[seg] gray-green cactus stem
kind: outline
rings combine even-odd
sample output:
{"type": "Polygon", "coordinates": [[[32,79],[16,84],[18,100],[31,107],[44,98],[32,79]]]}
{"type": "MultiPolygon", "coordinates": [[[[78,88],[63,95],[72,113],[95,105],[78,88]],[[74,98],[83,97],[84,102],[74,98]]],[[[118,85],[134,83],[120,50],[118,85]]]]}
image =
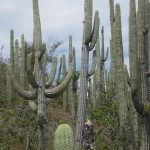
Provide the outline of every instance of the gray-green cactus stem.
{"type": "Polygon", "coordinates": [[[106,60],[107,60],[109,51],[109,48],[107,46],[106,56],[104,58],[104,49],[105,51],[104,42],[104,28],[103,25],[101,30],[102,40],[102,57],[101,55],[102,59],[101,60],[103,64],[106,60]]]}
{"type": "Polygon", "coordinates": [[[84,27],[83,32],[82,51],[81,65],[80,86],[80,90],[79,94],[77,115],[76,132],[76,143],[77,149],[81,149],[82,148],[83,132],[84,124],[86,120],[88,108],[87,110],[87,93],[88,89],[87,85],[88,81],[87,79],[88,75],[89,63],[89,51],[93,49],[95,46],[99,33],[99,15],[97,10],[95,13],[95,15],[93,29],[92,31],[92,24],[91,26],[92,20],[92,0],[85,0],[84,3],[84,27]],[[90,18],[89,16],[90,13],[90,18]]]}
{"type": "Polygon", "coordinates": [[[58,75],[56,81],[57,84],[60,80],[61,73],[62,67],[62,57],[60,57],[60,63],[58,71],[58,75]]]}
{"type": "Polygon", "coordinates": [[[31,60],[32,62],[31,58],[32,60],[32,54],[29,54],[27,57],[27,69],[26,70],[28,78],[29,83],[31,84],[33,88],[38,88],[38,85],[35,79],[35,75],[34,77],[32,67],[31,60]]]}
{"type": "Polygon", "coordinates": [[[137,33],[136,18],[136,13],[135,0],[130,0],[130,9],[129,24],[129,52],[130,68],[130,78],[132,88],[134,85],[134,79],[135,79],[137,75],[136,71],[137,69],[137,65],[136,67],[137,63],[137,33]]]}
{"type": "Polygon", "coordinates": [[[46,44],[42,44],[40,54],[38,60],[40,61],[43,57],[44,53],[45,55],[46,48],[46,44]]]}
{"type": "Polygon", "coordinates": [[[63,79],[65,79],[67,73],[66,70],[66,58],[64,54],[62,57],[63,72],[63,79]]]}
{"type": "Polygon", "coordinates": [[[19,44],[18,40],[15,40],[15,47],[14,60],[14,73],[17,81],[19,81],[19,44]]]}
{"type": "Polygon", "coordinates": [[[11,81],[12,84],[14,88],[18,94],[18,95],[27,100],[35,100],[37,97],[37,90],[35,90],[32,92],[24,90],[15,80],[15,78],[13,74],[12,67],[10,64],[8,67],[9,74],[11,81]]]}
{"type": "MultiPolygon", "coordinates": [[[[34,25],[33,39],[34,47],[35,51],[39,50],[39,49],[42,44],[42,38],[41,29],[41,25],[39,11],[38,0],[33,0],[33,11],[34,25]]],[[[40,55],[39,53],[38,55],[40,55]]]]}
{"type": "Polygon", "coordinates": [[[25,56],[25,47],[24,36],[22,33],[21,38],[21,53],[20,66],[20,83],[23,88],[24,88],[25,82],[25,61],[26,63],[25,56]]]}
{"type": "Polygon", "coordinates": [[[114,11],[114,0],[109,0],[110,12],[110,17],[111,31],[111,37],[113,37],[114,33],[113,24],[115,20],[114,11]]]}
{"type": "Polygon", "coordinates": [[[75,47],[73,47],[73,56],[72,60],[73,58],[72,62],[74,66],[74,71],[76,71],[76,56],[75,47]]]}
{"type": "Polygon", "coordinates": [[[92,36],[91,34],[92,38],[91,43],[88,48],[89,51],[91,51],[95,46],[97,39],[97,38],[99,34],[99,23],[100,25],[99,13],[97,10],[95,13],[94,24],[93,31],[92,32],[92,36]]]}
{"type": "Polygon", "coordinates": [[[89,73],[88,72],[88,77],[92,76],[94,74],[96,67],[96,58],[97,60],[96,54],[96,50],[93,51],[92,65],[89,73]]]}
{"type": "Polygon", "coordinates": [[[45,96],[48,98],[53,98],[59,96],[61,94],[62,94],[63,91],[66,90],[66,89],[68,86],[72,77],[74,69],[73,71],[73,64],[70,64],[69,71],[65,79],[61,84],[56,87],[52,89],[45,90],[45,96]]]}
{"type": "MultiPolygon", "coordinates": [[[[64,54],[62,57],[62,63],[63,77],[63,81],[65,78],[67,73],[66,70],[66,58],[64,54]]],[[[67,92],[66,90],[63,94],[63,108],[66,112],[67,110],[67,92]]]]}
{"type": "Polygon", "coordinates": [[[94,75],[96,79],[95,78],[96,82],[95,84],[97,88],[96,91],[97,91],[96,94],[97,92],[96,97],[99,105],[101,105],[102,101],[101,103],[101,95],[100,97],[101,91],[101,64],[100,49],[100,43],[99,36],[97,40],[96,47],[94,48],[96,48],[97,62],[97,69],[95,75],[94,75]]]}
{"type": "Polygon", "coordinates": [[[134,105],[135,108],[137,112],[141,115],[149,116],[150,114],[150,103],[148,102],[144,103],[140,100],[139,99],[138,94],[138,90],[139,89],[135,88],[134,89],[132,92],[132,97],[134,105]]]}
{"type": "Polygon", "coordinates": [[[93,12],[92,14],[93,10],[93,0],[86,0],[88,1],[84,4],[86,5],[85,8],[86,8],[85,11],[85,21],[84,19],[85,26],[85,43],[87,44],[91,41],[92,37],[91,35],[92,29],[92,16],[93,12]]]}
{"type": "MultiPolygon", "coordinates": [[[[12,29],[10,32],[10,52],[11,60],[10,61],[12,65],[14,65],[14,31],[12,29]]],[[[14,70],[14,66],[11,67],[13,67],[13,72],[14,70]]]]}
{"type": "Polygon", "coordinates": [[[123,51],[122,36],[121,24],[121,20],[120,5],[118,4],[116,4],[116,13],[115,28],[115,47],[116,51],[119,55],[118,54],[119,58],[118,57],[117,62],[118,64],[123,66],[124,62],[123,55],[123,51]]]}
{"type": "Polygon", "coordinates": [[[49,77],[48,82],[45,83],[45,87],[48,88],[51,86],[54,80],[56,72],[57,66],[57,57],[53,57],[52,62],[52,67],[50,72],[50,76],[49,77]]]}
{"type": "Polygon", "coordinates": [[[11,80],[10,80],[8,68],[9,67],[7,64],[7,68],[6,79],[6,85],[7,97],[7,101],[9,105],[11,105],[12,95],[12,89],[11,80]]]}
{"type": "Polygon", "coordinates": [[[93,3],[93,0],[87,0],[85,3],[85,14],[84,25],[85,23],[84,27],[85,33],[84,31],[85,35],[85,43],[87,47],[87,50],[91,51],[94,47],[96,43],[99,31],[99,14],[97,10],[95,13],[95,15],[93,29],[92,28],[92,17],[93,5],[92,7],[93,3]],[[89,44],[90,42],[90,46],[89,44]]]}

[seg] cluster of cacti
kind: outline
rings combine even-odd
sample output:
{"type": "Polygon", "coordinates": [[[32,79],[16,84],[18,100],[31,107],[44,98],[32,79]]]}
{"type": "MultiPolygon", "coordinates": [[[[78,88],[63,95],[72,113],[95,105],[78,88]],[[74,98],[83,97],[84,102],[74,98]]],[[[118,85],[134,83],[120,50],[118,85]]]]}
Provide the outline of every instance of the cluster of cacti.
{"type": "MultiPolygon", "coordinates": [[[[75,104],[74,99],[73,84],[73,80],[72,78],[69,84],[68,88],[63,94],[63,105],[64,111],[67,111],[68,108],[71,113],[74,118],[75,116],[75,106],[74,106],[75,104]]],[[[65,78],[67,74],[66,69],[66,59],[64,54],[60,59],[60,64],[58,72],[58,76],[56,80],[56,81],[58,84],[62,82],[65,78]],[[63,75],[62,78],[60,78],[61,74],[61,70],[63,75]]],[[[70,64],[73,64],[73,71],[75,74],[76,70],[76,64],[75,49],[76,48],[72,47],[72,36],[69,36],[69,52],[68,65],[68,69],[70,68],[70,64]]]]}
{"type": "MultiPolygon", "coordinates": [[[[110,8],[110,22],[111,30],[110,51],[111,59],[110,70],[107,76],[107,70],[105,70],[105,62],[108,57],[108,47],[105,57],[104,34],[104,26],[101,30],[101,34],[99,34],[100,19],[98,11],[95,12],[94,23],[92,25],[93,7],[93,0],[84,0],[84,27],[83,31],[81,65],[80,84],[76,125],[76,137],[75,142],[71,127],[65,124],[59,126],[55,133],[55,141],[54,146],[55,150],[74,150],[75,148],[74,141],[76,144],[76,148],[81,150],[83,143],[83,132],[84,124],[89,114],[89,106],[103,105],[103,101],[107,101],[107,91],[113,91],[112,100],[117,104],[118,120],[120,127],[121,140],[123,149],[135,149],[150,150],[150,130],[149,126],[150,120],[150,104],[149,100],[150,96],[150,38],[150,25],[149,21],[150,17],[150,4],[149,0],[138,0],[138,10],[136,10],[135,0],[130,0],[129,33],[129,47],[130,69],[130,76],[127,68],[124,64],[124,58],[122,34],[121,23],[121,14],[120,5],[117,3],[114,9],[114,0],[109,0],[110,8]],[[93,55],[91,69],[89,66],[89,52],[93,50],[93,55]],[[94,79],[90,79],[91,75],[94,79]]],[[[37,112],[37,118],[39,133],[39,149],[42,150],[48,149],[48,134],[46,112],[46,98],[54,98],[63,93],[63,107],[65,111],[69,110],[74,118],[76,115],[73,86],[74,87],[73,76],[76,71],[76,62],[75,49],[72,45],[72,37],[69,35],[69,48],[68,73],[67,75],[66,62],[66,58],[64,54],[60,59],[60,64],[56,81],[59,85],[53,89],[49,89],[53,82],[57,71],[57,57],[52,57],[52,65],[50,74],[47,78],[46,69],[46,64],[49,59],[46,50],[46,44],[42,43],[42,38],[40,18],[39,13],[38,0],[33,0],[34,33],[33,36],[33,46],[29,48],[24,38],[24,35],[21,36],[21,49],[19,49],[19,44],[18,40],[14,40],[14,33],[11,29],[10,38],[10,54],[11,58],[10,63],[8,66],[7,81],[7,87],[8,93],[7,98],[10,104],[11,102],[11,86],[10,82],[20,97],[24,99],[29,100],[29,104],[34,111],[37,112]],[[33,101],[37,99],[37,104],[33,101]]]]}
{"type": "Polygon", "coordinates": [[[75,150],[75,145],[74,134],[72,128],[67,124],[61,124],[57,129],[55,132],[54,148],[54,150],[75,150]]]}
{"type": "Polygon", "coordinates": [[[81,66],[80,83],[80,87],[78,103],[77,117],[76,132],[76,143],[77,149],[81,149],[82,145],[82,140],[84,124],[86,120],[87,114],[87,100],[88,82],[88,76],[93,74],[95,72],[93,71],[92,70],[92,74],[88,72],[89,64],[89,51],[90,51],[95,47],[99,33],[99,14],[97,10],[95,13],[95,15],[93,29],[92,28],[92,22],[93,6],[93,1],[91,0],[85,0],[84,5],[84,22],[83,20],[84,26],[83,36],[82,43],[81,66]]]}
{"type": "Polygon", "coordinates": [[[114,95],[113,99],[118,105],[118,113],[120,128],[120,132],[122,140],[123,143],[124,141],[123,148],[126,149],[132,149],[136,146],[135,141],[137,144],[137,136],[133,136],[136,134],[137,130],[137,115],[134,110],[132,100],[131,91],[129,83],[128,71],[124,65],[123,46],[122,37],[121,22],[121,18],[120,5],[116,3],[115,12],[114,9],[114,2],[111,0],[110,3],[110,13],[111,26],[111,53],[111,65],[110,72],[108,80],[109,80],[109,85],[112,84],[111,87],[107,87],[110,89],[114,89],[114,95]],[[131,132],[135,134],[132,134],[131,136],[131,132]]]}
{"type": "MultiPolygon", "coordinates": [[[[45,44],[42,44],[41,27],[40,22],[39,9],[38,4],[38,0],[33,0],[33,7],[34,27],[33,46],[31,54],[27,54],[27,50],[24,45],[24,40],[22,36],[22,61],[21,59],[22,65],[20,69],[21,71],[20,83],[18,83],[15,77],[14,70],[14,59],[11,59],[11,62],[9,66],[9,74],[11,81],[12,84],[18,95],[27,100],[36,100],[36,98],[38,102],[37,109],[37,119],[39,130],[39,149],[43,150],[47,149],[48,137],[47,127],[46,110],[46,98],[53,98],[59,95],[64,91],[66,90],[70,82],[73,75],[73,66],[70,62],[69,69],[69,71],[67,75],[62,83],[56,87],[52,89],[48,89],[51,85],[54,79],[56,66],[57,66],[57,58],[55,57],[53,58],[53,62],[52,69],[50,75],[52,75],[46,83],[45,80],[45,70],[47,57],[46,46],[45,44]],[[24,86],[25,71],[26,71],[28,78],[28,80],[32,88],[30,91],[27,91],[24,86]]],[[[11,58],[14,58],[14,43],[13,41],[14,37],[13,30],[11,30],[11,58]]],[[[16,52],[18,47],[16,41],[16,52]]]]}
{"type": "Polygon", "coordinates": [[[138,146],[142,149],[148,150],[150,147],[149,142],[150,144],[150,131],[149,126],[150,120],[149,116],[150,112],[149,94],[150,90],[150,80],[148,75],[150,66],[149,48],[150,48],[149,42],[150,38],[150,33],[149,28],[150,26],[149,21],[150,13],[149,9],[150,3],[148,0],[144,0],[138,1],[138,10],[136,13],[136,9],[135,0],[130,0],[130,6],[129,27],[129,47],[130,67],[130,80],[132,92],[132,97],[135,108],[140,115],[139,122],[139,130],[138,128],[139,134],[139,139],[141,139],[141,143],[138,146]]]}

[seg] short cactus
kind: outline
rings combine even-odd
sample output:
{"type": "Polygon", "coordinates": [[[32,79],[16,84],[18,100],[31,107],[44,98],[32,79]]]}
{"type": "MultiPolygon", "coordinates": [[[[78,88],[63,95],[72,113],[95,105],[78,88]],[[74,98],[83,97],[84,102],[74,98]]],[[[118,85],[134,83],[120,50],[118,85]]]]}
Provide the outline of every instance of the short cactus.
{"type": "Polygon", "coordinates": [[[54,150],[75,150],[74,137],[73,131],[71,127],[69,125],[65,124],[61,124],[57,129],[55,132],[55,137],[54,146],[54,150]]]}

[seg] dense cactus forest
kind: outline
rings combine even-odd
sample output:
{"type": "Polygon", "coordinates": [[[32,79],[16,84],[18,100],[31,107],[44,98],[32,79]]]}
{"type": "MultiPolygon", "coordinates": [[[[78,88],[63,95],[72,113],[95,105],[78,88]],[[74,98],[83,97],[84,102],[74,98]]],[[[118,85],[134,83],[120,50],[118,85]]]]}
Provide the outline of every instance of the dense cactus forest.
{"type": "MultiPolygon", "coordinates": [[[[150,4],[149,0],[130,0],[129,9],[129,31],[128,35],[129,45],[129,69],[124,62],[124,55],[122,31],[121,14],[120,4],[115,4],[113,0],[109,0],[110,20],[111,37],[107,49],[105,46],[105,28],[100,21],[99,10],[93,10],[93,0],[84,0],[84,4],[83,8],[84,12],[83,25],[83,32],[82,43],[80,51],[82,60],[78,60],[78,58],[72,35],[68,35],[68,55],[64,55],[59,56],[60,60],[54,54],[56,50],[62,43],[62,41],[58,41],[49,46],[42,41],[42,33],[39,6],[39,0],[32,0],[33,10],[33,41],[29,42],[25,40],[26,35],[22,34],[20,39],[16,39],[14,30],[10,29],[10,57],[5,59],[0,52],[0,150],[150,150],[150,78],[150,22],[150,4]],[[111,58],[110,65],[110,69],[107,69],[106,64],[109,56],[111,58]],[[81,61],[80,70],[77,70],[77,61],[81,61]]],[[[2,45],[1,50],[3,49],[4,45],[2,45]]]]}

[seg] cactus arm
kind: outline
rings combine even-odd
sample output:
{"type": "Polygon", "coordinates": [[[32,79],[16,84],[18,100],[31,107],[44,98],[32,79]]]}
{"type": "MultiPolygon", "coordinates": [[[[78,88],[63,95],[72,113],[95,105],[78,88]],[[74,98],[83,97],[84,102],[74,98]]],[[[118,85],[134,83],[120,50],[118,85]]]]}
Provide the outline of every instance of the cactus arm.
{"type": "Polygon", "coordinates": [[[62,56],[60,59],[60,64],[58,72],[58,76],[56,82],[57,84],[60,80],[61,73],[62,67],[62,56]]]}
{"type": "Polygon", "coordinates": [[[32,54],[29,54],[27,57],[27,70],[26,70],[28,78],[29,83],[31,84],[33,88],[37,88],[38,86],[37,82],[36,82],[34,74],[33,76],[32,67],[31,61],[32,57],[32,54]]]}
{"type": "Polygon", "coordinates": [[[42,44],[42,40],[41,25],[39,12],[39,8],[38,1],[37,0],[33,0],[33,13],[34,23],[33,21],[34,25],[33,40],[34,45],[34,49],[35,51],[39,51],[42,44]]]}
{"type": "Polygon", "coordinates": [[[45,96],[48,98],[53,98],[60,95],[68,86],[70,82],[71,78],[72,79],[74,69],[73,71],[73,64],[70,64],[69,71],[66,77],[62,83],[58,86],[52,89],[46,90],[45,91],[45,96]]]}
{"type": "Polygon", "coordinates": [[[109,51],[109,48],[107,46],[107,50],[105,58],[104,55],[104,49],[105,51],[104,42],[104,27],[103,25],[101,30],[102,42],[102,57],[101,55],[102,59],[101,58],[103,64],[106,60],[107,60],[109,51]]]}
{"type": "Polygon", "coordinates": [[[114,10],[114,0],[109,0],[110,14],[110,18],[111,32],[111,37],[113,37],[114,33],[113,24],[115,19],[114,10]]]}
{"type": "Polygon", "coordinates": [[[94,50],[93,53],[92,64],[90,72],[88,73],[88,77],[92,76],[94,74],[96,67],[96,50],[94,50]]]}
{"type": "Polygon", "coordinates": [[[67,73],[66,72],[66,58],[64,54],[62,57],[62,61],[63,69],[62,67],[63,73],[63,79],[65,79],[67,73]]]}
{"type": "Polygon", "coordinates": [[[10,32],[10,54],[11,58],[10,61],[13,66],[12,65],[14,71],[14,31],[12,29],[10,32]]]}
{"type": "Polygon", "coordinates": [[[18,94],[18,95],[27,100],[35,100],[37,97],[37,90],[35,90],[32,92],[24,90],[15,80],[15,78],[12,71],[12,66],[10,65],[8,65],[8,70],[11,81],[12,84],[14,88],[18,94]]]}
{"type": "Polygon", "coordinates": [[[37,81],[36,83],[35,77],[32,72],[33,71],[27,70],[27,74],[29,83],[31,84],[33,88],[37,88],[38,86],[37,81]]]}
{"type": "Polygon", "coordinates": [[[126,65],[124,65],[124,72],[127,78],[127,83],[128,81],[129,86],[131,86],[131,84],[129,75],[128,70],[126,65]]]}
{"type": "Polygon", "coordinates": [[[90,46],[88,48],[89,52],[90,51],[95,47],[99,33],[99,26],[100,22],[99,15],[98,11],[95,12],[94,25],[92,33],[92,38],[90,46]]]}
{"type": "Polygon", "coordinates": [[[107,50],[106,55],[104,59],[104,61],[107,61],[109,52],[109,47],[107,47],[107,50]]]}
{"type": "Polygon", "coordinates": [[[84,19],[85,27],[85,44],[87,44],[91,41],[92,35],[91,37],[92,25],[92,14],[93,8],[92,3],[93,5],[93,0],[87,0],[87,4],[86,2],[85,6],[86,4],[85,9],[86,7],[85,14],[85,21],[84,19]]]}
{"type": "Polygon", "coordinates": [[[144,110],[144,106],[142,102],[140,101],[139,100],[138,94],[138,90],[136,87],[133,91],[132,89],[132,97],[134,106],[137,112],[141,115],[142,115],[144,110]]]}
{"type": "Polygon", "coordinates": [[[109,52],[109,48],[107,47],[106,55],[105,58],[102,58],[102,62],[103,64],[106,60],[107,62],[109,52]]]}
{"type": "Polygon", "coordinates": [[[73,57],[72,62],[74,66],[74,71],[76,71],[76,56],[75,47],[73,47],[73,57]]]}
{"type": "Polygon", "coordinates": [[[39,58],[38,57],[39,62],[42,58],[46,50],[46,44],[42,44],[42,45],[39,58]]]}
{"type": "Polygon", "coordinates": [[[48,82],[45,83],[45,88],[49,88],[52,84],[54,80],[56,72],[57,66],[57,57],[53,57],[52,64],[51,72],[50,73],[50,77],[48,81],[48,82]]]}
{"type": "Polygon", "coordinates": [[[150,113],[150,102],[145,102],[145,103],[141,100],[139,98],[139,91],[137,77],[134,79],[134,86],[131,86],[131,91],[133,103],[136,110],[140,115],[149,115],[150,113]]]}
{"type": "Polygon", "coordinates": [[[29,100],[29,105],[34,112],[37,112],[37,104],[36,106],[35,102],[29,100]]]}

